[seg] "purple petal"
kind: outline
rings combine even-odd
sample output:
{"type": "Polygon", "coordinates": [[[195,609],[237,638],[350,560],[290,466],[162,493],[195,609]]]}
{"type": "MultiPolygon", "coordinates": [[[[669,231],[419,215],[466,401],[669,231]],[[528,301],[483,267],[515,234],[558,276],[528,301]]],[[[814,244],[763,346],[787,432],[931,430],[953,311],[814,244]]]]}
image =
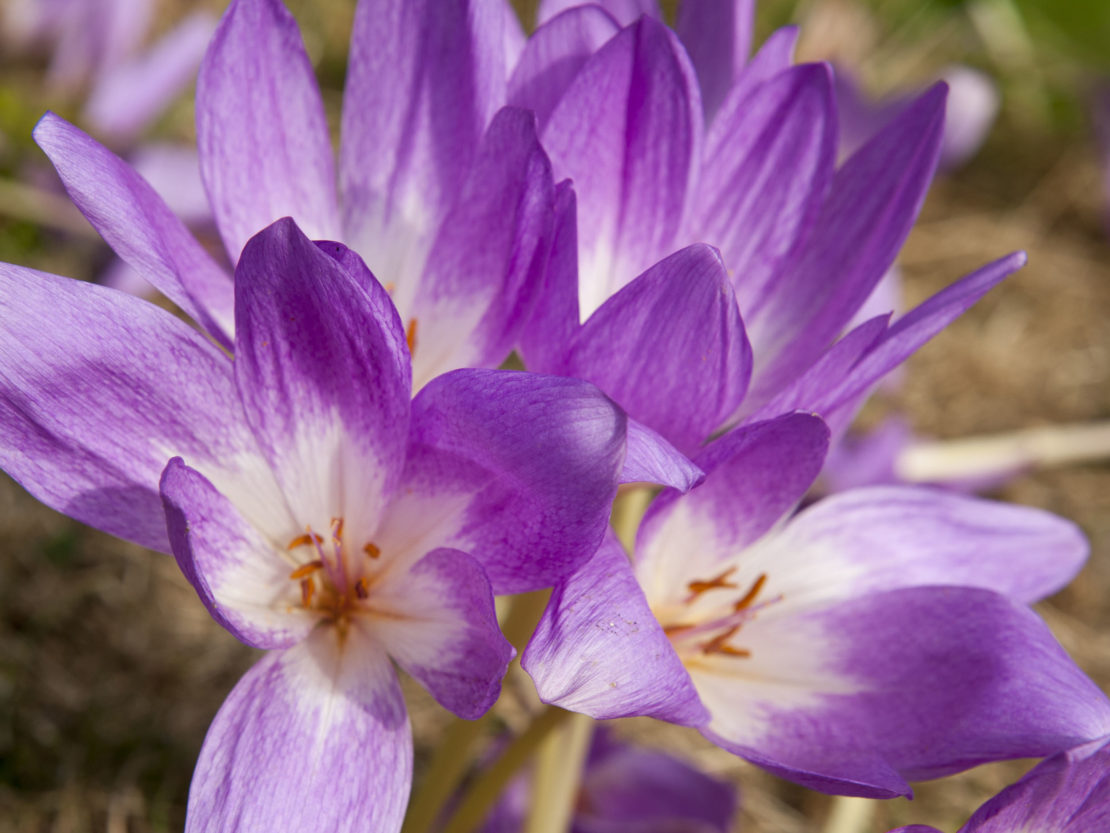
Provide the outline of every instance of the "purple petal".
{"type": "Polygon", "coordinates": [[[946,111],[945,131],[941,149],[940,166],[942,170],[951,171],[967,162],[981,147],[994,122],[1000,108],[1000,95],[995,82],[987,75],[970,67],[957,65],[949,68],[942,75],[950,90],[946,111]]]}
{"type": "Polygon", "coordinates": [[[410,328],[415,326],[413,356],[416,389],[438,374],[464,366],[498,366],[511,351],[546,264],[550,241],[554,191],[549,162],[536,137],[533,114],[514,108],[504,108],[495,116],[457,202],[446,218],[435,240],[411,310],[410,328]]]}
{"type": "Polygon", "coordinates": [[[130,154],[129,159],[136,172],[160,195],[175,215],[190,224],[211,223],[211,210],[200,174],[199,161],[196,151],[190,146],[151,142],[144,144],[130,154]]]}
{"type": "Polygon", "coordinates": [[[563,181],[556,188],[551,247],[543,282],[537,287],[535,304],[528,321],[520,330],[520,353],[529,370],[544,373],[560,373],[566,348],[579,328],[578,285],[577,219],[575,194],[570,181],[563,181]]]}
{"type": "Polygon", "coordinates": [[[719,120],[732,120],[738,118],[748,96],[762,84],[790,67],[793,63],[793,56],[799,33],[797,26],[788,26],[779,29],[772,33],[745,67],[733,81],[711,122],[715,123],[719,120]]]}
{"type": "Polygon", "coordinates": [[[667,486],[685,493],[703,479],[705,473],[654,431],[629,418],[628,424],[626,454],[620,477],[620,483],[649,483],[667,486]]]}
{"type": "Polygon", "coordinates": [[[85,106],[85,119],[97,132],[109,134],[120,139],[132,138],[151,122],[192,83],[209,41],[216,27],[216,19],[204,11],[194,13],[180,22],[145,54],[134,60],[119,64],[97,78],[85,106]]]}
{"type": "Polygon", "coordinates": [[[579,199],[580,302],[583,316],[592,313],[607,297],[674,248],[673,243],[681,225],[695,161],[700,153],[702,118],[695,76],[681,45],[666,26],[650,18],[642,18],[603,46],[583,67],[554,110],[543,134],[543,143],[551,157],[557,178],[572,177],[579,199]]]}
{"type": "Polygon", "coordinates": [[[964,833],[1010,833],[1015,830],[1042,830],[1057,833],[1085,833],[1110,828],[1110,750],[1104,738],[1057,755],[1042,762],[1015,784],[1005,789],[981,807],[960,831],[964,833]]]}
{"type": "Polygon", "coordinates": [[[91,284],[60,278],[4,264],[0,270],[0,465],[44,503],[81,521],[154,549],[170,551],[157,483],[168,458],[179,454],[208,471],[232,468],[254,444],[244,429],[228,358],[198,332],[170,314],[136,298],[91,284]]]}
{"type": "Polygon", "coordinates": [[[466,719],[475,719],[485,713],[499,697],[501,681],[515,652],[499,630],[490,584],[479,564],[464,552],[443,548],[431,551],[409,569],[380,580],[372,595],[374,617],[373,632],[380,643],[405,671],[422,683],[445,708],[466,719]]]}
{"type": "Polygon", "coordinates": [[[692,673],[698,691],[715,718],[705,732],[711,739],[779,775],[820,791],[877,797],[911,794],[906,781],[944,776],[987,761],[1045,755],[1107,733],[1110,728],[1110,703],[1071,661],[1035,614],[997,594],[975,588],[920,587],[899,589],[842,602],[807,607],[784,596],[781,613],[773,604],[745,625],[738,638],[751,656],[722,662],[744,663],[742,676],[711,669],[692,673]]]}
{"type": "Polygon", "coordinates": [[[197,84],[197,141],[202,173],[219,230],[232,263],[236,263],[249,237],[283,216],[293,215],[312,238],[340,239],[333,155],[320,93],[296,23],[279,0],[234,0],[225,14],[202,63],[197,84]]]}
{"type": "Polygon", "coordinates": [[[450,545],[470,553],[484,566],[496,594],[529,590],[551,585],[584,563],[596,549],[605,530],[625,451],[626,419],[621,411],[595,387],[579,380],[508,371],[459,370],[434,379],[414,400],[411,446],[428,446],[433,451],[458,457],[488,472],[491,484],[468,506],[466,523],[450,545]]]}
{"type": "Polygon", "coordinates": [[[345,247],[329,243],[339,261],[308,240],[288,217],[263,230],[246,244],[236,272],[237,345],[234,371],[248,421],[287,496],[293,501],[299,523],[323,534],[335,518],[344,518],[353,541],[371,540],[383,499],[393,491],[402,469],[408,426],[410,372],[403,330],[384,290],[367,276],[344,267],[342,260],[354,255],[345,247]]]}
{"type": "Polygon", "coordinates": [[[697,461],[707,473],[705,481],[683,497],[674,492],[664,493],[651,505],[641,525],[636,548],[637,574],[667,597],[685,593],[686,573],[705,579],[720,572],[720,562],[736,554],[763,535],[800,501],[821,470],[828,444],[828,430],[818,418],[802,413],[733,430],[707,447],[697,461]]]}
{"type": "MultiPolygon", "coordinates": [[[[396,241],[422,240],[435,230],[462,186],[490,118],[505,99],[505,27],[509,21],[500,0],[390,0],[374,3],[363,0],[356,9],[343,108],[340,175],[346,237],[367,258],[382,258],[375,250],[398,245],[396,241]]],[[[378,260],[371,259],[371,267],[384,275],[378,260]]]]}
{"type": "Polygon", "coordinates": [[[532,676],[541,700],[600,719],[645,715],[684,725],[701,725],[708,717],[695,692],[689,676],[655,618],[633,574],[629,559],[611,532],[591,560],[555,590],[522,658],[522,667],[532,676]]]}
{"type": "Polygon", "coordinates": [[[925,93],[838,171],[813,232],[797,265],[785,272],[765,304],[745,312],[758,363],[753,389],[757,401],[777,390],[812,363],[850,319],[891,264],[917,214],[934,171],[943,127],[945,85],[939,84],[925,93]]]}
{"type": "Polygon", "coordinates": [[[1088,545],[1081,531],[1071,522],[1038,509],[983,500],[934,489],[907,487],[876,487],[845,492],[824,499],[800,514],[780,535],[775,546],[785,551],[820,552],[820,564],[812,564],[811,581],[815,587],[835,580],[840,592],[859,594],[902,586],[925,584],[965,585],[990,589],[1029,604],[1059,590],[1074,578],[1087,558],[1088,545]]]}
{"type": "Polygon", "coordinates": [[[758,87],[746,100],[744,106],[715,120],[709,133],[694,209],[688,224],[689,236],[712,241],[718,246],[734,280],[741,309],[757,309],[777,287],[775,280],[798,242],[811,228],[831,180],[836,156],[836,121],[828,69],[823,65],[803,65],[786,70],[758,87]]]}
{"type": "Polygon", "coordinates": [[[654,430],[689,455],[736,409],[744,397],[752,363],[751,352],[728,276],[717,252],[707,245],[698,244],[682,250],[658,263],[607,300],[577,332],[568,350],[564,373],[593,382],[620,404],[631,417],[654,430]]]}
{"type": "Polygon", "coordinates": [[[326,833],[400,829],[411,785],[412,749],[410,729],[398,681],[386,655],[356,624],[342,643],[332,628],[320,628],[294,648],[268,653],[237,683],[210,727],[196,767],[190,791],[186,832],[197,833],[219,830],[293,830],[326,833]]]}
{"type": "Polygon", "coordinates": [[[751,47],[754,12],[754,0],[687,0],[680,5],[676,25],[678,35],[689,53],[698,76],[707,121],[712,121],[714,114],[747,61],[751,47]]]}
{"type": "MultiPolygon", "coordinates": [[[[171,545],[179,565],[214,619],[245,643],[258,648],[285,648],[303,639],[317,622],[317,617],[300,607],[300,589],[296,581],[289,579],[290,564],[275,547],[273,538],[259,533],[205,477],[176,457],[169,462],[162,476],[161,491],[171,545]]],[[[299,532],[285,511],[285,535],[279,540],[290,540],[299,532]]],[[[276,515],[285,507],[275,507],[276,515]]]]}
{"type": "Polygon", "coordinates": [[[591,4],[569,8],[539,27],[529,39],[508,84],[508,101],[510,105],[532,109],[542,129],[560,99],[586,61],[605,43],[619,31],[620,27],[608,13],[599,6],[591,4]]]}
{"type": "Polygon", "coordinates": [[[233,329],[233,293],[230,278],[211,258],[156,193],[129,165],[91,138],[52,113],[47,113],[35,128],[34,138],[56,167],[72,199],[118,255],[195,320],[225,346],[231,346],[233,329]]]}
{"type": "MultiPolygon", "coordinates": [[[[621,26],[627,26],[643,15],[659,18],[660,12],[657,0],[594,0],[594,4],[602,8],[621,26]]],[[[537,24],[542,25],[569,9],[582,5],[582,0],[540,0],[537,13],[537,24]]]]}

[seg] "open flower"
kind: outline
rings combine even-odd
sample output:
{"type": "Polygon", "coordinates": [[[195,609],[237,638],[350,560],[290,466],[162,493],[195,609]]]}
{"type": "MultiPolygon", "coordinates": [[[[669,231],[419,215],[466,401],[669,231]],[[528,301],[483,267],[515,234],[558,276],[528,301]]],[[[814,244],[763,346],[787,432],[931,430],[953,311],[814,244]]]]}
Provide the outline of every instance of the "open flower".
{"type": "Polygon", "coordinates": [[[1026,604],[1062,587],[1086,557],[1085,542],[1073,525],[1042,512],[922,489],[894,488],[846,491],[785,519],[820,471],[829,436],[825,426],[813,416],[796,414],[736,430],[708,447],[697,460],[708,475],[688,496],[665,492],[650,508],[640,528],[633,565],[613,540],[555,594],[522,659],[543,700],[599,718],[646,714],[697,728],[717,744],[795,782],[824,791],[880,797],[910,794],[908,780],[937,777],[989,760],[1046,755],[1105,734],[1110,724],[1110,703],[1067,657],[1026,604]]]}
{"type": "Polygon", "coordinates": [[[245,249],[236,274],[236,352],[233,359],[174,316],[122,292],[0,266],[0,463],[44,502],[116,534],[172,552],[213,616],[243,642],[272,650],[242,679],[213,723],[199,760],[190,799],[189,830],[225,829],[232,819],[257,829],[395,829],[405,809],[411,767],[409,728],[392,661],[420,680],[446,708],[470,718],[491,705],[512,650],[498,632],[492,594],[548,586],[591,556],[603,534],[625,454],[625,416],[587,382],[508,371],[460,371],[438,378],[410,403],[410,368],[404,330],[387,294],[355,255],[339,243],[311,243],[288,219],[259,233],[245,249]]]}

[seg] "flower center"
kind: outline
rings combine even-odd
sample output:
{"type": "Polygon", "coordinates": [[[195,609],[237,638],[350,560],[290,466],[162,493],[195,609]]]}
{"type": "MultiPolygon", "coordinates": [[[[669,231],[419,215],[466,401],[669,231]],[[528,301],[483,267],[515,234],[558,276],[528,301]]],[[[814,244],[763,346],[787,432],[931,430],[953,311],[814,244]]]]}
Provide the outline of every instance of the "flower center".
{"type": "Polygon", "coordinates": [[[296,537],[287,546],[291,552],[311,548],[317,557],[298,566],[289,575],[289,579],[299,584],[302,608],[322,612],[326,619],[344,630],[351,614],[357,612],[363,607],[362,602],[368,598],[374,578],[367,569],[368,563],[380,559],[381,549],[370,541],[362,546],[360,554],[353,557],[344,541],[344,523],[342,518],[331,518],[329,542],[307,526],[305,534],[296,537]]]}
{"type": "Polygon", "coordinates": [[[695,580],[688,583],[689,594],[683,601],[686,614],[677,621],[664,625],[664,631],[684,662],[688,659],[703,656],[719,655],[742,658],[751,657],[751,652],[747,649],[733,645],[731,641],[745,623],[766,606],[780,600],[780,595],[755,604],[766,583],[767,575],[763,572],[754,580],[744,593],[730,603],[713,606],[696,614],[689,608],[707,593],[724,590],[737,590],[741,586],[730,580],[737,568],[731,567],[707,580],[695,580]]]}

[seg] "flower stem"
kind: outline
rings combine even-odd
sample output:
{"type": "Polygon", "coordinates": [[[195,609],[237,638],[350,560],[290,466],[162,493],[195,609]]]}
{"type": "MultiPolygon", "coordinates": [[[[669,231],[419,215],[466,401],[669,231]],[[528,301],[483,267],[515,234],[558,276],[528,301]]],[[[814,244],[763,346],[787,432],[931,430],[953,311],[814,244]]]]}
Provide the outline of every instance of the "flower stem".
{"type": "Polygon", "coordinates": [[[545,739],[539,751],[537,768],[534,776],[531,805],[523,833],[564,833],[569,830],[576,804],[582,774],[595,724],[593,718],[575,713],[545,739]]]}
{"type": "Polygon", "coordinates": [[[635,538],[642,518],[654,494],[650,488],[639,486],[623,487],[614,502],[610,522],[619,539],[627,552],[632,553],[634,549],[635,538]]]}
{"type": "Polygon", "coordinates": [[[528,760],[549,734],[572,714],[556,707],[547,706],[524,732],[513,740],[491,766],[483,770],[473,783],[447,824],[443,829],[444,833],[471,833],[481,825],[510,780],[528,760]]]}
{"type": "Polygon", "coordinates": [[[876,803],[873,799],[862,798],[847,796],[838,796],[833,799],[832,808],[824,829],[824,833],[865,833],[870,829],[876,803]]]}

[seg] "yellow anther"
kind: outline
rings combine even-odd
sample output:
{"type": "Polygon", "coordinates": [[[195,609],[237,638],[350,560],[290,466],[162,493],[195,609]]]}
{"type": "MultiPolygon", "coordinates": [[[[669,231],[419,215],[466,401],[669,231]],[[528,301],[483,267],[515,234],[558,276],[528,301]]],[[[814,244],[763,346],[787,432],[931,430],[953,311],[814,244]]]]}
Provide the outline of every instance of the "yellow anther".
{"type": "Polygon", "coordinates": [[[354,588],[356,596],[360,599],[366,599],[369,594],[369,585],[367,579],[364,577],[360,577],[355,583],[354,588]]]}
{"type": "Polygon", "coordinates": [[[381,549],[371,542],[367,542],[363,548],[363,552],[369,557],[376,560],[381,554],[381,549]]]}
{"type": "Polygon", "coordinates": [[[765,573],[759,575],[755,581],[744,596],[734,604],[734,610],[739,611],[748,607],[756,598],[767,580],[767,576],[765,573]]]}
{"type": "Polygon", "coordinates": [[[750,651],[743,649],[739,649],[727,644],[727,640],[729,639],[739,630],[740,626],[736,625],[711,639],[700,646],[703,653],[708,654],[718,653],[738,657],[750,657],[750,651]]]}
{"type": "Polygon", "coordinates": [[[288,544],[287,549],[291,550],[306,545],[318,545],[322,540],[319,536],[309,530],[307,533],[296,537],[288,544]]]}
{"type": "Polygon", "coordinates": [[[406,340],[411,354],[415,351],[417,337],[417,320],[416,317],[409,319],[406,331],[406,340]]]}
{"type": "Polygon", "coordinates": [[[337,539],[337,540],[342,538],[344,526],[344,518],[331,518],[331,526],[333,538],[337,539]]]}
{"type": "Polygon", "coordinates": [[[302,601],[303,606],[307,609],[310,605],[315,591],[315,582],[310,578],[306,578],[301,581],[300,585],[301,589],[302,601]]]}
{"type": "Polygon", "coordinates": [[[713,589],[728,588],[735,588],[737,585],[727,581],[728,577],[737,570],[735,567],[731,567],[710,580],[696,580],[688,583],[688,588],[692,595],[691,599],[696,597],[705,592],[713,589]]]}
{"type": "Polygon", "coordinates": [[[317,571],[323,568],[323,562],[318,559],[302,565],[295,569],[290,573],[289,578],[293,580],[298,580],[310,576],[317,571]]]}

